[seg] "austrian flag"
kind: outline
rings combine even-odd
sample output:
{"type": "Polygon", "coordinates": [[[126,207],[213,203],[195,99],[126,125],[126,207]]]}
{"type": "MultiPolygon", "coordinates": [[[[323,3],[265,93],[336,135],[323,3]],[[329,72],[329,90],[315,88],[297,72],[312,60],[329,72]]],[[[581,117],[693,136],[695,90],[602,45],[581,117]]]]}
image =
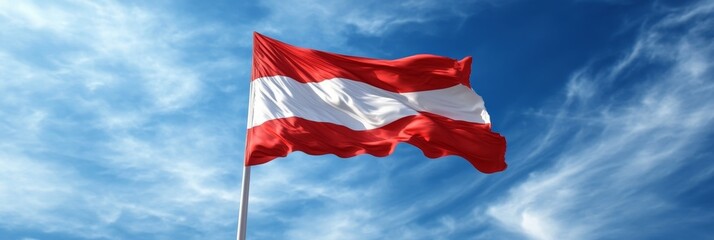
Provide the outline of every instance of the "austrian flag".
{"type": "Polygon", "coordinates": [[[246,166],[262,164],[295,151],[301,151],[311,155],[334,154],[340,157],[351,157],[361,154],[369,154],[382,157],[391,154],[398,142],[406,142],[422,150],[426,157],[435,158],[450,155],[457,155],[467,160],[480,171],[486,173],[500,172],[506,168],[505,158],[506,142],[504,137],[491,131],[490,119],[481,97],[472,90],[470,84],[471,58],[467,57],[459,61],[435,55],[416,55],[394,60],[384,60],[342,55],[292,46],[255,33],[249,117],[248,121],[246,166]]]}

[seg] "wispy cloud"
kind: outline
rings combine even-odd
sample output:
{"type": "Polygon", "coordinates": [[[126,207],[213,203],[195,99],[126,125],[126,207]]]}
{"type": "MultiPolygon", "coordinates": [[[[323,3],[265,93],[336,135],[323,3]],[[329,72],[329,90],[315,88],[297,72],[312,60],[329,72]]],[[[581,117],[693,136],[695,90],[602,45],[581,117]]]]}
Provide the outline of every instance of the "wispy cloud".
{"type": "MultiPolygon", "coordinates": [[[[643,27],[637,40],[621,60],[606,68],[587,66],[573,75],[569,82],[565,106],[549,106],[554,110],[552,124],[547,132],[558,137],[554,140],[533,142],[548,152],[555,152],[553,168],[534,173],[523,183],[513,188],[506,197],[497,203],[491,204],[486,213],[499,222],[503,228],[533,239],[597,239],[627,236],[645,238],[654,237],[661,233],[687,229],[686,224],[697,226],[711,221],[714,216],[681,210],[686,208],[671,200],[692,190],[688,186],[696,186],[713,177],[712,169],[698,152],[710,144],[706,139],[714,124],[714,114],[710,109],[714,104],[714,70],[714,45],[711,40],[711,30],[714,26],[711,3],[705,1],[693,6],[664,13],[643,27]],[[648,230],[644,232],[631,226],[645,220],[648,230]],[[658,185],[664,181],[670,182],[665,189],[658,185]],[[688,166],[698,166],[696,171],[688,166]]],[[[550,155],[540,152],[527,161],[536,161],[550,155]]]]}
{"type": "MultiPolygon", "coordinates": [[[[197,38],[221,35],[221,31],[197,27],[187,19],[165,13],[157,13],[138,5],[124,5],[114,2],[77,1],[44,3],[28,1],[14,3],[2,1],[0,5],[0,35],[7,40],[0,48],[0,136],[0,176],[0,218],[13,220],[0,222],[0,228],[21,231],[34,228],[46,233],[57,232],[79,237],[112,239],[137,237],[146,234],[158,236],[180,229],[197,229],[201,232],[217,231],[230,236],[234,225],[223,219],[233,219],[236,213],[230,212],[237,204],[236,187],[240,163],[237,151],[225,151],[241,145],[235,132],[240,121],[226,122],[220,118],[209,118],[198,105],[213,102],[223,93],[235,91],[230,78],[218,77],[216,73],[235,69],[241,61],[219,46],[194,44],[197,38]],[[194,49],[211,50],[211,55],[188,56],[187,45],[194,49]]],[[[228,109],[237,108],[232,100],[212,105],[228,109]]],[[[237,119],[237,110],[225,115],[237,119]]]]}
{"type": "Polygon", "coordinates": [[[485,6],[498,5],[499,1],[484,0],[466,1],[427,1],[417,0],[390,2],[372,0],[366,1],[336,2],[314,1],[285,1],[261,0],[261,5],[268,9],[266,19],[255,25],[258,30],[268,34],[280,36],[284,39],[301,44],[324,46],[321,49],[344,48],[344,44],[350,35],[357,34],[364,36],[382,36],[392,31],[412,25],[414,32],[428,34],[435,29],[427,23],[435,21],[453,20],[457,21],[464,21],[485,6]]]}
{"type": "Polygon", "coordinates": [[[260,166],[253,168],[251,192],[251,223],[248,236],[263,239],[372,239],[395,238],[418,239],[448,239],[470,230],[473,225],[479,221],[475,212],[453,211],[435,212],[477,187],[479,182],[469,181],[474,178],[473,169],[453,166],[441,161],[436,161],[432,164],[421,164],[411,167],[416,160],[403,157],[374,158],[366,156],[342,161],[327,157],[318,157],[296,153],[290,158],[277,160],[268,166],[260,166]],[[468,173],[454,179],[445,178],[439,181],[434,188],[424,191],[413,189],[399,189],[400,183],[422,179],[414,182],[414,186],[422,186],[431,183],[435,176],[448,171],[448,167],[460,168],[468,173]],[[433,214],[439,216],[434,219],[419,219],[433,214]],[[454,186],[454,182],[468,183],[454,186]],[[277,228],[283,231],[272,231],[277,228]]]}

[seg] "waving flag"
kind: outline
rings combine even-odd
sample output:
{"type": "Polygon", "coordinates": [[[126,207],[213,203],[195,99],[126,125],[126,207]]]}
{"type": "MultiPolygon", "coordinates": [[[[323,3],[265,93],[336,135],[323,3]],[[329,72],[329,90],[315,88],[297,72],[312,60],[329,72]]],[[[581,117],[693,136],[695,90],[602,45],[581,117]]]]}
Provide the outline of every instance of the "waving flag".
{"type": "Polygon", "coordinates": [[[467,57],[459,61],[445,57],[430,55],[417,55],[395,60],[382,60],[342,55],[292,46],[255,33],[251,90],[251,109],[248,119],[246,166],[265,163],[294,151],[301,151],[311,155],[334,154],[340,157],[351,157],[361,154],[370,154],[376,156],[388,156],[399,142],[405,142],[420,148],[429,159],[453,154],[463,157],[481,172],[490,173],[501,171],[506,168],[505,158],[506,142],[502,136],[491,131],[490,120],[481,97],[472,90],[469,81],[471,58],[467,57]]]}

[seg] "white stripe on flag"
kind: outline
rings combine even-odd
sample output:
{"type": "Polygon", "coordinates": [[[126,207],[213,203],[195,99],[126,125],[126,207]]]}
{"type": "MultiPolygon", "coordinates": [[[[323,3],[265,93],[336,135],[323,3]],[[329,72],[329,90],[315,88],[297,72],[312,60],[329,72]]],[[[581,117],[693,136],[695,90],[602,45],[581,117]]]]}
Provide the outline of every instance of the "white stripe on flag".
{"type": "Polygon", "coordinates": [[[339,78],[330,79],[325,81],[306,83],[302,83],[286,76],[274,76],[255,79],[251,82],[254,93],[253,116],[249,121],[249,128],[260,125],[268,120],[291,117],[297,117],[318,122],[328,122],[344,126],[354,130],[367,130],[381,127],[401,118],[418,114],[418,112],[427,112],[440,115],[455,120],[459,120],[477,123],[491,123],[482,98],[471,89],[462,85],[458,85],[442,89],[416,92],[398,93],[387,91],[362,82],[339,78]]]}

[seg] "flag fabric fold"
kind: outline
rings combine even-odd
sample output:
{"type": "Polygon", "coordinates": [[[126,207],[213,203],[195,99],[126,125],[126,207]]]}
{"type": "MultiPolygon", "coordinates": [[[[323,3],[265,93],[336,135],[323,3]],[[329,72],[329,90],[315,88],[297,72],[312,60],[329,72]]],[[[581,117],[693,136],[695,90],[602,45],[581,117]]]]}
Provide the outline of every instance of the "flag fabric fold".
{"type": "Polygon", "coordinates": [[[362,154],[386,156],[392,153],[399,142],[406,142],[422,150],[426,157],[435,158],[450,155],[457,155],[467,160],[481,172],[492,173],[506,169],[505,157],[506,145],[505,137],[491,131],[491,123],[482,98],[471,89],[469,78],[471,67],[471,58],[467,57],[459,61],[441,56],[421,54],[395,60],[384,60],[342,55],[292,46],[255,33],[250,104],[245,165],[262,164],[295,151],[301,151],[311,155],[334,154],[340,157],[351,157],[362,154]]]}

